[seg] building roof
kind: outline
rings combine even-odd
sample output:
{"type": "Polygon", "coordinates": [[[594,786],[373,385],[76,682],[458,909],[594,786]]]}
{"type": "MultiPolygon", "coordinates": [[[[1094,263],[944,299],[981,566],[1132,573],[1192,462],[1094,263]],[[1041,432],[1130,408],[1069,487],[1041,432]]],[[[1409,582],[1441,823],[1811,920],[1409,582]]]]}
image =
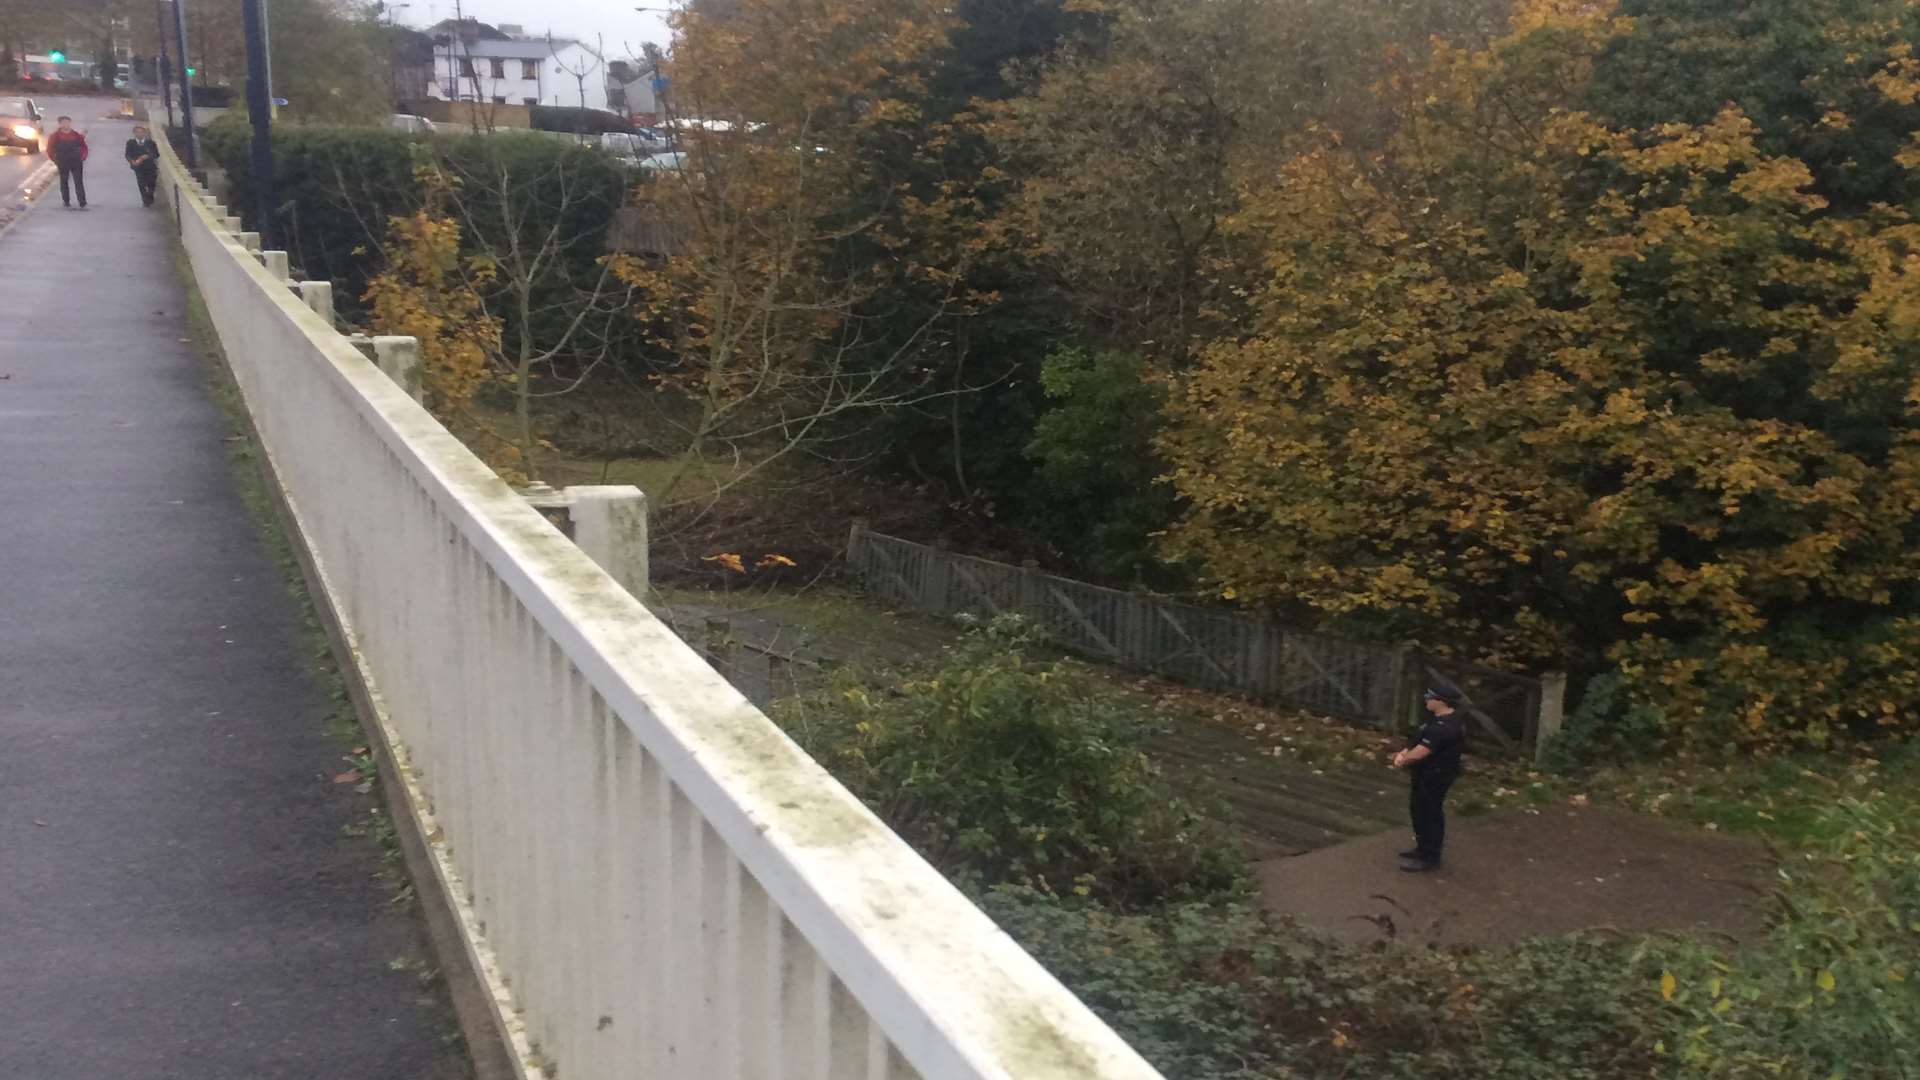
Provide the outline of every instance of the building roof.
{"type": "Polygon", "coordinates": [[[438,48],[458,56],[470,56],[476,58],[493,58],[539,60],[543,61],[552,58],[556,51],[563,50],[575,43],[556,39],[550,43],[546,39],[530,40],[483,40],[467,43],[441,43],[438,48]]]}

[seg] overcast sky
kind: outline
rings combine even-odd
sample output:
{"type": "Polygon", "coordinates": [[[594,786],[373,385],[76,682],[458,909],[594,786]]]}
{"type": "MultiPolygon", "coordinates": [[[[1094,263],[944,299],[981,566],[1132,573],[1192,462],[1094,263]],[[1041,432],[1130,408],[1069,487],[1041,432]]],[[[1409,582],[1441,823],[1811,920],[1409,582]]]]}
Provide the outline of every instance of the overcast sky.
{"type": "MultiPolygon", "coordinates": [[[[495,25],[502,23],[522,25],[530,36],[551,32],[557,37],[576,37],[591,44],[597,35],[603,35],[608,54],[617,59],[629,48],[637,55],[642,42],[651,41],[666,47],[671,35],[660,12],[635,12],[635,6],[667,8],[666,0],[461,0],[461,10],[466,16],[495,25]]],[[[454,0],[407,0],[407,6],[398,10],[396,20],[421,28],[455,15],[454,0]]]]}

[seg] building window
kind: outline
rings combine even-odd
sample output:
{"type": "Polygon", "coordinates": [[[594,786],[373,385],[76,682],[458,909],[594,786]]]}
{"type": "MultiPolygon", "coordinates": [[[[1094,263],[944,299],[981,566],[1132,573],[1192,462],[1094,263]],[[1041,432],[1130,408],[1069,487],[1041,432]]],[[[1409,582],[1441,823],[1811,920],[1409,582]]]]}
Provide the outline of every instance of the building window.
{"type": "Polygon", "coordinates": [[[503,96],[494,96],[492,99],[492,103],[498,105],[506,105],[506,98],[503,96]]]}
{"type": "Polygon", "coordinates": [[[461,77],[466,78],[471,78],[475,76],[475,70],[471,58],[463,57],[459,59],[459,72],[461,77]]]}
{"type": "Polygon", "coordinates": [[[496,79],[501,79],[505,78],[505,60],[498,58],[494,58],[490,60],[491,76],[496,79]]]}
{"type": "Polygon", "coordinates": [[[532,60],[521,60],[522,79],[537,81],[539,73],[538,65],[538,61],[532,60]]]}
{"type": "Polygon", "coordinates": [[[537,98],[528,97],[523,99],[523,104],[528,107],[536,107],[539,103],[537,98]]]}

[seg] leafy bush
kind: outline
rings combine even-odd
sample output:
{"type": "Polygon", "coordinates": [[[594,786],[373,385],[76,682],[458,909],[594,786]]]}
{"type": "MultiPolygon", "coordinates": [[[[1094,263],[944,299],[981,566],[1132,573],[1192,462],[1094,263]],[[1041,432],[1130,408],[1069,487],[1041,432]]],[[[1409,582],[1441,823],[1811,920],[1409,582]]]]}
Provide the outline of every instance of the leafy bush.
{"type": "Polygon", "coordinates": [[[1547,940],[1500,954],[1363,947],[1334,942],[1237,900],[1180,903],[1149,913],[1124,913],[1019,889],[1001,889],[984,898],[989,913],[1165,1074],[1188,1080],[1246,1080],[1303,1076],[1545,1078],[1647,1076],[1657,1061],[1650,1006],[1636,1010],[1626,1003],[1648,995],[1649,979],[1621,962],[1627,951],[1615,943],[1586,939],[1547,940]]]}
{"type": "Polygon", "coordinates": [[[1096,893],[1122,904],[1230,889],[1238,883],[1244,862],[1224,831],[1171,793],[1141,748],[1154,723],[1126,699],[1059,664],[1040,664],[1027,658],[1028,633],[1017,621],[1002,619],[970,635],[939,670],[887,693],[847,684],[781,707],[781,720],[799,742],[931,860],[956,878],[982,887],[1009,881],[1049,892],[1096,893]]]}

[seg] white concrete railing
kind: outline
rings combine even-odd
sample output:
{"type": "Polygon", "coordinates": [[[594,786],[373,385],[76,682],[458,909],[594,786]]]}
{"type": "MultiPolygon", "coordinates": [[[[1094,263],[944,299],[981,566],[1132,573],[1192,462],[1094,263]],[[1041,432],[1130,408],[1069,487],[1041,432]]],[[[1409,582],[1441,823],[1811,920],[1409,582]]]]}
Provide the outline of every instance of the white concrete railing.
{"type": "Polygon", "coordinates": [[[273,275],[169,153],[161,176],[199,287],[332,606],[340,616],[477,968],[494,984],[495,1006],[524,1075],[572,1080],[1000,1078],[1004,1080],[1148,1080],[1158,1074],[959,893],[273,275]]]}

